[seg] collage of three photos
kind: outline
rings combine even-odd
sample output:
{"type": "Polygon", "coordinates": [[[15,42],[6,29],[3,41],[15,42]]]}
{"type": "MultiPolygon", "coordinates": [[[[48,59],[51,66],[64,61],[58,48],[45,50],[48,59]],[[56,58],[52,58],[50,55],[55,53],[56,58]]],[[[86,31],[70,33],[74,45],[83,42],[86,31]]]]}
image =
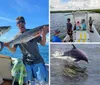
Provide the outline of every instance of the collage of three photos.
{"type": "Polygon", "coordinates": [[[23,0],[3,0],[0,4],[0,19],[1,23],[0,24],[0,85],[99,85],[100,83],[100,56],[99,58],[100,50],[100,19],[99,21],[100,13],[100,1],[98,0],[92,1],[94,0],[39,0],[38,2],[35,0],[30,1],[32,0],[27,1],[23,0]]]}

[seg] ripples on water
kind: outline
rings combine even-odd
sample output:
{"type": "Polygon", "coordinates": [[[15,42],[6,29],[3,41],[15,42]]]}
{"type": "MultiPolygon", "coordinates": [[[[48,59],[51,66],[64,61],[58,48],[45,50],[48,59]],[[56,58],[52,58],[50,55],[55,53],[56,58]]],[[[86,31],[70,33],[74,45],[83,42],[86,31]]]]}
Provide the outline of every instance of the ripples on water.
{"type": "MultiPolygon", "coordinates": [[[[54,56],[52,54],[56,53],[54,52],[56,51],[60,53],[67,51],[71,49],[72,49],[72,45],[68,44],[67,45],[63,44],[65,45],[57,44],[52,44],[51,46],[51,84],[49,85],[99,85],[100,83],[100,66],[99,68],[100,64],[100,45],[98,44],[93,45],[95,44],[88,44],[82,45],[84,44],[80,45],[82,44],[78,45],[79,44],[75,45],[75,46],[80,49],[84,51],[85,51],[88,56],[89,62],[89,64],[86,63],[81,61],[78,63],[81,67],[87,67],[87,76],[77,78],[71,79],[73,78],[69,78],[62,76],[61,72],[62,70],[61,64],[64,62],[60,59],[56,58],[54,58],[54,56]]],[[[56,56],[56,57],[60,57],[58,56],[60,55],[56,56]]]]}

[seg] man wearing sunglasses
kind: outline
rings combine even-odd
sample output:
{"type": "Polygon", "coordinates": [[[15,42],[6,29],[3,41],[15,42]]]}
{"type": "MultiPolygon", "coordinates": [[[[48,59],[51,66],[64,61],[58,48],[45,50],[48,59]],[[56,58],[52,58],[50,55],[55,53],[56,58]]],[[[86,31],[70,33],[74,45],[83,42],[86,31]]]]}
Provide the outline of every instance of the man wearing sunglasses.
{"type": "MultiPolygon", "coordinates": [[[[44,61],[42,57],[39,52],[38,45],[37,43],[39,43],[44,46],[46,42],[46,40],[47,28],[44,27],[42,32],[42,36],[43,37],[39,36],[31,40],[26,43],[17,44],[12,47],[10,47],[9,43],[5,43],[5,46],[9,48],[10,51],[15,52],[17,47],[19,46],[19,48],[20,48],[23,55],[23,62],[26,68],[27,74],[27,75],[24,79],[24,85],[28,85],[29,82],[30,84],[31,85],[35,85],[35,79],[36,79],[38,80],[40,84],[45,85],[45,82],[48,82],[48,72],[44,64],[44,61]]],[[[18,27],[20,32],[15,36],[15,38],[19,36],[23,33],[29,30],[30,29],[26,29],[25,24],[26,24],[25,20],[23,16],[18,16],[16,20],[17,26],[18,27]]]]}

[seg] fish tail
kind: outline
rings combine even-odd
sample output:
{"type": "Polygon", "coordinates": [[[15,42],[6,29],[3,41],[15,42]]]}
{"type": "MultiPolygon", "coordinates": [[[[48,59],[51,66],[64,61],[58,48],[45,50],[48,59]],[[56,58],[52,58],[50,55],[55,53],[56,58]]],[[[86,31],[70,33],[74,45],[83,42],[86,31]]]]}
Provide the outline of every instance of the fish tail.
{"type": "Polygon", "coordinates": [[[1,52],[4,47],[4,43],[0,41],[0,50],[1,52]]]}

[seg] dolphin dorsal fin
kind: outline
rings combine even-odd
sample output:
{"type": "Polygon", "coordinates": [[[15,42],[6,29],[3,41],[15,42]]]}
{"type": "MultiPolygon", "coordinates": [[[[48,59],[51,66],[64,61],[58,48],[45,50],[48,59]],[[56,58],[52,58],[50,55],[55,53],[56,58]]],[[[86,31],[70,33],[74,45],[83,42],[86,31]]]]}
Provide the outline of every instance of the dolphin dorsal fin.
{"type": "Polygon", "coordinates": [[[73,44],[72,43],[73,49],[76,49],[75,45],[73,44]]]}

